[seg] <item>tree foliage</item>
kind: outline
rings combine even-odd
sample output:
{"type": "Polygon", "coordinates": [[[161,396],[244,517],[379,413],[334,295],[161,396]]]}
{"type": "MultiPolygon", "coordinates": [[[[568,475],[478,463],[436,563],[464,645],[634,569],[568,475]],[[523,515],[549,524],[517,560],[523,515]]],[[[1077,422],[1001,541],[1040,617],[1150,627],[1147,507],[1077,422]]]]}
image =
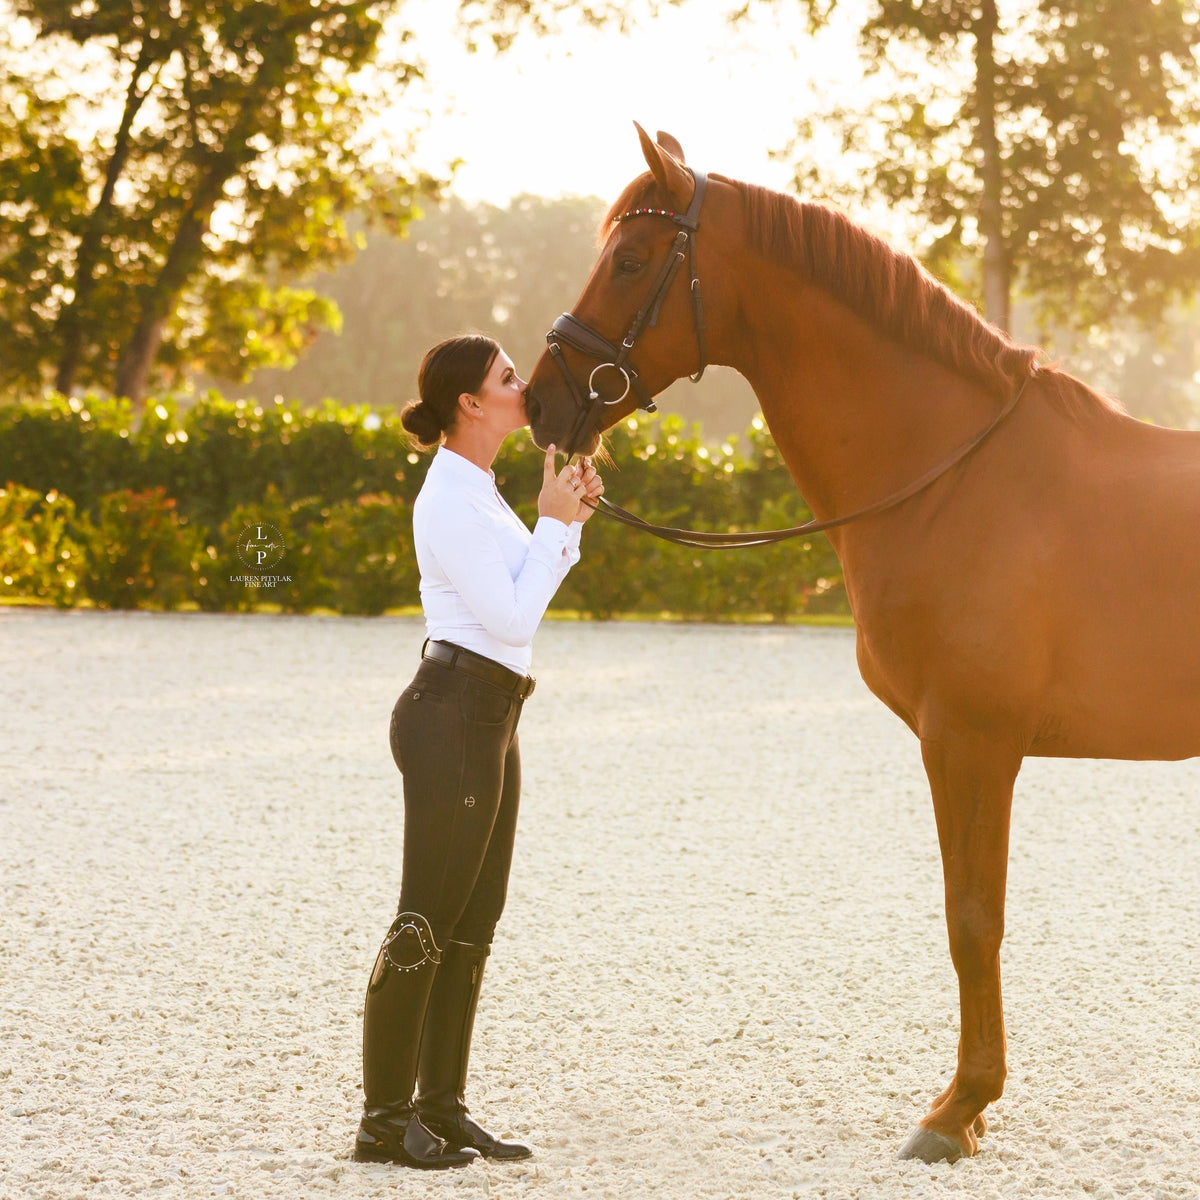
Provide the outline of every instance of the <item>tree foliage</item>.
{"type": "Polygon", "coordinates": [[[631,32],[639,20],[652,17],[666,4],[677,4],[682,0],[644,0],[636,6],[625,0],[459,0],[459,16],[470,46],[476,49],[485,38],[498,50],[505,51],[523,33],[545,36],[561,32],[564,20],[593,28],[615,27],[626,33],[631,32]]]}
{"type": "Polygon", "coordinates": [[[200,364],[240,379],[267,362],[291,361],[318,329],[337,321],[330,302],[286,281],[315,266],[347,260],[357,247],[344,215],[357,209],[396,229],[413,215],[416,192],[435,183],[406,167],[407,138],[389,147],[393,156],[369,154],[370,123],[420,72],[404,50],[387,62],[379,58],[380,33],[397,0],[173,0],[169,5],[142,0],[16,0],[16,13],[37,36],[30,46],[9,25],[0,124],[0,382],[35,385],[52,378],[60,390],[95,384],[132,396],[200,364]]]}
{"type": "MultiPolygon", "coordinates": [[[[988,318],[1007,328],[1011,295],[1017,286],[1036,297],[1041,320],[1085,326],[1123,312],[1153,318],[1174,295],[1190,293],[1200,275],[1200,5],[1193,0],[873,0],[860,33],[870,108],[843,108],[801,121],[787,153],[798,160],[797,185],[848,202],[877,199],[919,215],[931,231],[926,241],[927,260],[935,270],[951,278],[965,260],[975,264],[974,276],[957,281],[974,287],[988,318]],[[822,129],[835,129],[843,149],[863,167],[857,178],[833,184],[810,156],[822,129]]],[[[828,18],[832,2],[802,0],[816,25],[828,18]]]]}
{"type": "MultiPolygon", "coordinates": [[[[0,0],[0,383],[34,387],[51,381],[62,393],[94,385],[135,397],[199,368],[241,380],[261,366],[292,363],[320,328],[337,327],[338,312],[328,299],[291,281],[350,258],[362,242],[345,220],[352,210],[395,231],[415,214],[415,196],[436,192],[440,182],[412,167],[413,136],[429,116],[406,105],[406,90],[422,73],[412,29],[406,26],[406,0],[48,0],[0,0]]],[[[470,44],[506,48],[521,31],[544,35],[565,22],[630,26],[634,8],[623,0],[459,0],[460,28],[470,44]]],[[[660,0],[651,0],[638,15],[655,12],[660,0]]]]}

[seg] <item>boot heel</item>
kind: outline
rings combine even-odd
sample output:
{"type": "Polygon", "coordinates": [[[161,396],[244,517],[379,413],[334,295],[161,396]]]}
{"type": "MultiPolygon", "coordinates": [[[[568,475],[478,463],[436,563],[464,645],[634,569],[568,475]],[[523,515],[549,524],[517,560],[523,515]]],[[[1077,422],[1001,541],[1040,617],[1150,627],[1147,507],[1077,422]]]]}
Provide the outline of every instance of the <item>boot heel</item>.
{"type": "Polygon", "coordinates": [[[358,1162],[393,1163],[424,1170],[438,1170],[466,1166],[480,1156],[476,1150],[451,1146],[443,1139],[430,1132],[411,1111],[406,1114],[379,1111],[364,1115],[358,1132],[352,1157],[358,1162]]]}

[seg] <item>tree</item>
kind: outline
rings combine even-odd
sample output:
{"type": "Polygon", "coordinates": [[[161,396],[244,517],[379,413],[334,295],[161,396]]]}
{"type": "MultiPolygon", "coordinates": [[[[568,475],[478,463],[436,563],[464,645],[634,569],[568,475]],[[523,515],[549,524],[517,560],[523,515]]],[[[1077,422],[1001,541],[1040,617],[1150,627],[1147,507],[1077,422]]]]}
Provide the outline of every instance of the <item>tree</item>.
{"type": "MultiPolygon", "coordinates": [[[[17,0],[17,12],[75,71],[84,51],[121,116],[93,139],[71,117],[80,100],[75,81],[53,64],[17,71],[21,58],[10,45],[1,89],[8,104],[0,125],[0,244],[6,252],[0,271],[0,369],[7,382],[33,383],[49,369],[63,392],[79,383],[109,385],[117,393],[140,399],[150,381],[198,364],[241,378],[258,365],[292,358],[320,327],[336,323],[336,310],[323,298],[280,282],[319,265],[345,261],[357,249],[344,215],[358,209],[398,230],[414,213],[417,192],[436,190],[436,181],[366,153],[365,131],[381,108],[417,76],[419,67],[401,57],[384,63],[377,52],[382,23],[397,0],[275,0],[176,0],[168,6],[146,0],[17,0]]],[[[406,145],[391,147],[404,167],[406,145]]]]}
{"type": "MultiPolygon", "coordinates": [[[[390,140],[407,86],[421,75],[400,0],[0,0],[0,385],[38,386],[52,378],[59,391],[98,385],[140,399],[150,382],[165,383],[198,369],[241,380],[261,366],[291,364],[321,328],[337,328],[340,317],[328,299],[287,281],[351,259],[363,241],[345,220],[354,211],[396,233],[418,213],[417,196],[434,197],[444,183],[411,167],[412,133],[425,114],[414,114],[390,140]],[[97,95],[82,105],[78,85],[98,79],[97,95]],[[20,42],[18,17],[36,34],[32,46],[20,42]]],[[[562,19],[629,26],[631,5],[620,0],[459,0],[464,35],[472,45],[486,37],[503,50],[522,31],[550,33],[562,19]]],[[[651,0],[639,12],[652,13],[663,0],[651,0]]]]}
{"type": "MultiPolygon", "coordinates": [[[[882,92],[868,111],[843,109],[801,121],[786,153],[805,162],[823,126],[835,129],[847,154],[859,154],[864,169],[855,182],[831,187],[818,166],[806,163],[797,169],[797,186],[845,202],[879,199],[914,212],[933,230],[924,253],[930,267],[946,278],[965,260],[978,262],[977,287],[987,319],[1007,330],[1016,286],[1037,297],[1039,320],[1086,327],[1121,312],[1155,318],[1172,296],[1189,294],[1200,276],[1200,86],[1200,7],[1195,0],[1042,0],[1022,5],[994,0],[872,0],[860,42],[869,75],[882,92]]],[[[802,0],[815,29],[827,20],[837,0],[802,0]]]]}
{"type": "Polygon", "coordinates": [[[457,331],[484,330],[502,337],[519,364],[539,354],[547,326],[590,269],[603,204],[596,199],[576,198],[557,201],[522,195],[505,208],[487,204],[469,205],[452,196],[431,207],[403,238],[364,230],[367,250],[350,263],[312,279],[313,288],[336,304],[343,317],[343,329],[321,334],[303,360],[290,370],[269,369],[256,373],[251,384],[254,395],[269,397],[277,392],[313,403],[329,396],[350,403],[401,404],[415,393],[417,365],[423,352],[436,341],[457,331]]]}
{"type": "Polygon", "coordinates": [[[87,162],[78,142],[65,133],[66,101],[39,95],[36,90],[10,78],[4,80],[0,104],[0,382],[35,388],[40,384],[61,298],[72,283],[72,248],[79,238],[79,212],[86,207],[88,194],[87,162]]]}

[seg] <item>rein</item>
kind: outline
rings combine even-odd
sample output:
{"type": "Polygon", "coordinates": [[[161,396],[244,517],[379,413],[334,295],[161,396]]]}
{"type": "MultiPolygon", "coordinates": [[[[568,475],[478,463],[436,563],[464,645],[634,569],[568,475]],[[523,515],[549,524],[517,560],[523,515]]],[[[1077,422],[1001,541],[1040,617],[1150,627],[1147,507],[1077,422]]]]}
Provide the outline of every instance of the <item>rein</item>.
{"type": "Polygon", "coordinates": [[[833,529],[898,506],[927,488],[981,445],[1015,409],[1036,369],[1036,365],[1005,406],[985,428],[957,448],[942,462],[906,486],[889,496],[848,514],[823,521],[811,520],[801,525],[779,530],[732,532],[707,532],[683,530],[651,523],[600,496],[597,510],[601,515],[674,544],[709,549],[726,549],[773,544],[797,537],[833,529]]]}

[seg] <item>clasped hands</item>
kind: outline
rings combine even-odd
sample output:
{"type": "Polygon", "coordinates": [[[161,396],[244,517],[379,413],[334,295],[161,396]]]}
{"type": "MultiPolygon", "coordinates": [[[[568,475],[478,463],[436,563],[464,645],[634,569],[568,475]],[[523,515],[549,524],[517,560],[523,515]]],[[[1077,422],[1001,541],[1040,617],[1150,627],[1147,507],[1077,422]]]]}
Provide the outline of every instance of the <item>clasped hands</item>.
{"type": "Polygon", "coordinates": [[[598,499],[604,492],[603,483],[592,461],[586,457],[574,463],[568,462],[560,471],[556,471],[556,446],[550,445],[546,450],[543,485],[538,497],[538,511],[540,516],[549,516],[568,524],[587,521],[594,512],[598,499]]]}

